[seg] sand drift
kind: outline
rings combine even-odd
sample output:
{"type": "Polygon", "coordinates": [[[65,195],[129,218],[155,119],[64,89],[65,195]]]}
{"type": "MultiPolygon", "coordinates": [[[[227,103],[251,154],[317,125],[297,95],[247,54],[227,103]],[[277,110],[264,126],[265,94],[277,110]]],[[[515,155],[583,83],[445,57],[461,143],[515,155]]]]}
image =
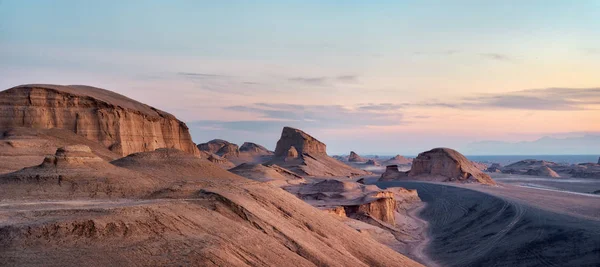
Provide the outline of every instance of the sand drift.
{"type": "MultiPolygon", "coordinates": [[[[597,266],[600,262],[600,219],[596,220],[542,209],[514,199],[463,188],[430,183],[414,182],[381,182],[376,184],[382,188],[400,186],[410,189],[417,189],[420,197],[427,205],[418,216],[429,222],[430,243],[426,246],[425,254],[442,266],[597,266]]],[[[551,207],[554,203],[546,203],[551,207]]]]}

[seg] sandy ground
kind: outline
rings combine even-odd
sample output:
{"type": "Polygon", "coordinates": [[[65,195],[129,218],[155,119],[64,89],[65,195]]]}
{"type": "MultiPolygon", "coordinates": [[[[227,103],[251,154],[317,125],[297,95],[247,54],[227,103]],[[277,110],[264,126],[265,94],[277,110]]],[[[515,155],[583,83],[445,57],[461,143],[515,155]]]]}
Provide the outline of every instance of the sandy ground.
{"type": "Polygon", "coordinates": [[[568,177],[554,178],[519,175],[496,173],[490,173],[490,176],[496,181],[500,183],[522,186],[543,188],[555,190],[568,191],[583,193],[590,193],[600,189],[600,179],[582,178],[572,178],[568,177]]]}
{"type": "Polygon", "coordinates": [[[418,216],[429,223],[430,242],[423,242],[424,253],[441,266],[600,266],[600,198],[590,195],[568,193],[509,185],[492,186],[444,184],[406,181],[407,182],[382,182],[376,184],[383,188],[398,186],[418,190],[420,198],[427,203],[418,216]]]}

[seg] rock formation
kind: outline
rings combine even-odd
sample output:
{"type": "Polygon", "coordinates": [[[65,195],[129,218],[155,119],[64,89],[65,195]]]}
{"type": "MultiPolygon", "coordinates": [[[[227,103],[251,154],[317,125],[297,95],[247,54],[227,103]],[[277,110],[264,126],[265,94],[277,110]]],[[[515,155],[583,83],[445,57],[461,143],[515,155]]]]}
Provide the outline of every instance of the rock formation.
{"type": "Polygon", "coordinates": [[[224,169],[229,169],[235,167],[235,164],[230,161],[227,159],[219,156],[215,154],[203,151],[201,151],[206,153],[206,156],[202,158],[206,158],[209,161],[223,168],[224,169]]]}
{"type": "Polygon", "coordinates": [[[299,154],[326,155],[326,145],[313,137],[300,130],[289,127],[284,127],[282,131],[281,137],[277,143],[275,153],[276,157],[286,156],[288,151],[293,146],[298,153],[299,154]]]}
{"type": "Polygon", "coordinates": [[[13,128],[9,130],[0,131],[0,173],[6,173],[16,171],[26,167],[36,166],[43,162],[45,155],[54,154],[58,148],[71,145],[85,145],[89,147],[95,155],[107,161],[113,160],[122,156],[109,150],[101,144],[94,142],[69,130],[57,129],[43,129],[21,128],[13,128]]]}
{"type": "Polygon", "coordinates": [[[597,163],[598,164],[600,165],[600,158],[599,156],[597,163]]]}
{"type": "Polygon", "coordinates": [[[311,184],[301,185],[299,189],[287,188],[285,189],[297,194],[300,198],[321,209],[334,210],[338,207],[343,207],[345,216],[361,220],[370,218],[366,221],[377,220],[391,225],[395,225],[395,212],[401,207],[405,207],[410,203],[421,202],[415,190],[407,190],[403,188],[391,188],[383,190],[373,185],[365,185],[355,182],[349,182],[330,179],[311,184]]]}
{"type": "Polygon", "coordinates": [[[396,155],[395,157],[391,158],[383,163],[383,164],[388,165],[409,165],[411,164],[413,160],[408,158],[406,158],[400,155],[396,155]]]}
{"type": "Polygon", "coordinates": [[[368,172],[348,166],[337,160],[328,156],[326,152],[326,145],[313,137],[300,130],[289,127],[284,127],[282,133],[281,137],[277,143],[274,158],[266,164],[275,164],[294,172],[303,176],[352,176],[368,174],[368,172]]]}
{"type": "Polygon", "coordinates": [[[239,150],[240,152],[244,152],[251,153],[255,155],[272,155],[275,153],[271,151],[262,146],[255,143],[249,142],[244,142],[242,146],[241,146],[239,150]]]}
{"type": "Polygon", "coordinates": [[[239,148],[237,145],[221,139],[214,139],[206,143],[202,143],[197,145],[197,146],[200,151],[204,151],[221,156],[227,158],[231,157],[235,157],[239,155],[239,148]]]}
{"type": "Polygon", "coordinates": [[[528,175],[538,176],[554,178],[558,178],[561,176],[547,166],[541,166],[541,167],[533,169],[528,169],[525,174],[528,175]]]}
{"type": "Polygon", "coordinates": [[[497,163],[495,163],[491,164],[485,171],[487,172],[494,173],[502,172],[501,171],[502,166],[501,165],[497,163]]]}
{"type": "Polygon", "coordinates": [[[237,145],[221,139],[215,139],[206,143],[198,144],[198,150],[217,155],[226,159],[236,166],[243,163],[250,163],[255,164],[264,162],[270,159],[273,153],[262,146],[254,143],[246,142],[240,147],[237,145]]]}
{"type": "Polygon", "coordinates": [[[5,130],[17,127],[24,127],[42,129],[56,128],[69,130],[88,139],[99,143],[117,154],[124,155],[142,151],[152,151],[158,148],[169,147],[175,148],[196,155],[200,154],[191,139],[187,126],[172,115],[113,92],[106,90],[89,86],[33,85],[22,85],[0,92],[0,128],[5,130]]]}
{"type": "Polygon", "coordinates": [[[411,179],[422,179],[436,181],[461,182],[466,183],[474,182],[491,185],[496,185],[490,176],[484,173],[480,170],[470,161],[460,153],[452,149],[446,148],[436,148],[429,151],[421,153],[413,160],[412,167],[408,174],[411,179]]]}
{"type": "Polygon", "coordinates": [[[365,164],[365,165],[372,166],[380,166],[380,164],[374,160],[373,159],[369,159],[365,164]]]}
{"type": "Polygon", "coordinates": [[[33,199],[38,200],[44,199],[105,198],[140,197],[148,195],[158,184],[150,177],[114,166],[94,154],[89,147],[82,145],[74,145],[58,148],[55,154],[46,156],[43,162],[39,166],[30,167],[11,173],[0,175],[0,194],[5,198],[33,199]]]}
{"type": "Polygon", "coordinates": [[[368,161],[357,154],[353,151],[351,151],[348,158],[348,162],[365,162],[368,161]]]}
{"type": "Polygon", "coordinates": [[[392,181],[400,179],[403,177],[407,177],[409,173],[405,172],[400,172],[398,168],[398,165],[387,165],[385,171],[381,176],[378,181],[392,181]]]}

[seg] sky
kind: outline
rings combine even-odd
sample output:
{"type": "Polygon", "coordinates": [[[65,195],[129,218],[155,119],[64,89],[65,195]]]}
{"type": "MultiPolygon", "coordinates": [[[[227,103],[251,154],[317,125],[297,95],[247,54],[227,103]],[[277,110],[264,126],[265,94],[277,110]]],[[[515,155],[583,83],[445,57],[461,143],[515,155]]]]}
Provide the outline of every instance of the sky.
{"type": "MultiPolygon", "coordinates": [[[[284,125],[300,128],[327,144],[329,154],[347,154],[351,149],[363,154],[412,155],[436,147],[469,148],[471,154],[491,154],[495,151],[478,151],[477,144],[493,141],[510,143],[531,142],[543,138],[581,138],[600,135],[600,1],[511,1],[340,1],[135,1],[90,1],[0,0],[0,89],[31,83],[82,84],[108,89],[171,113],[187,123],[197,144],[219,137],[239,144],[249,140],[273,149],[284,125]]],[[[600,154],[600,143],[583,140],[583,146],[568,153],[600,154]]],[[[536,154],[513,145],[516,154],[536,154]]],[[[543,153],[562,154],[563,149],[559,146],[543,153]]]]}

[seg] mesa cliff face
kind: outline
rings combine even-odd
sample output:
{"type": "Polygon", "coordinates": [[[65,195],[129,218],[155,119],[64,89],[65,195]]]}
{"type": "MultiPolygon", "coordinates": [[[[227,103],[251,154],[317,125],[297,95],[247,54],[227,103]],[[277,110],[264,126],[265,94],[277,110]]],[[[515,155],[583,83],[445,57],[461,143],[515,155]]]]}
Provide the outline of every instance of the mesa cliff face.
{"type": "Polygon", "coordinates": [[[289,127],[284,127],[282,133],[281,137],[277,143],[275,153],[275,157],[287,156],[288,150],[293,146],[299,155],[304,153],[316,155],[326,155],[326,145],[315,138],[304,132],[300,130],[289,127]]]}
{"type": "Polygon", "coordinates": [[[326,145],[303,131],[289,127],[284,127],[282,132],[281,137],[277,143],[274,157],[267,164],[275,164],[303,176],[355,176],[368,174],[369,172],[351,167],[327,155],[326,150],[326,145]]]}
{"type": "Polygon", "coordinates": [[[25,127],[43,129],[59,128],[71,131],[92,141],[98,142],[117,154],[126,155],[137,152],[152,151],[158,148],[175,148],[199,156],[199,152],[192,141],[187,126],[172,115],[110,91],[94,87],[75,85],[66,86],[56,85],[22,85],[0,92],[0,129],[8,129],[18,127],[25,127]]]}

